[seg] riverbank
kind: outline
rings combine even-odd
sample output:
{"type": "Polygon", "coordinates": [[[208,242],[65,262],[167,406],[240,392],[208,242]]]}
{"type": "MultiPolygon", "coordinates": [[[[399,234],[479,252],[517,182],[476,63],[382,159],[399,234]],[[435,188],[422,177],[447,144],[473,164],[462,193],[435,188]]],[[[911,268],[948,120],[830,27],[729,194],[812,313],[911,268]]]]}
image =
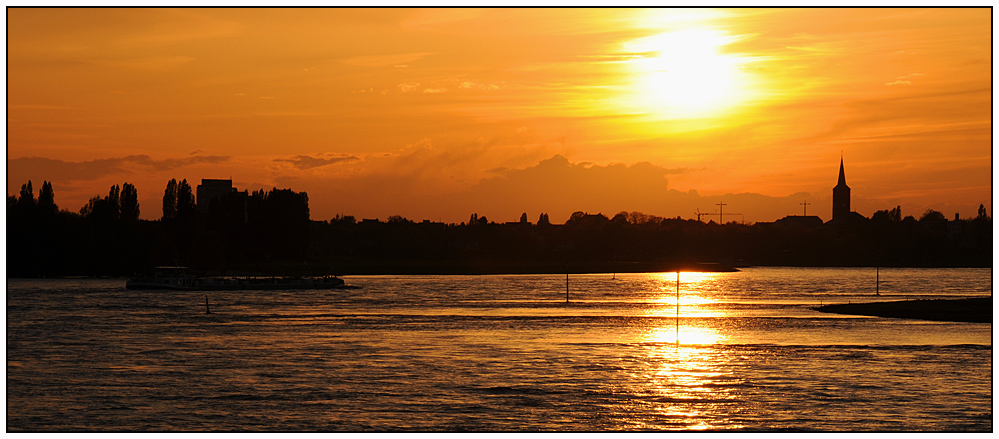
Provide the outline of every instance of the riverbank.
{"type": "Polygon", "coordinates": [[[674,272],[678,270],[686,272],[735,272],[739,270],[731,266],[717,263],[682,262],[657,261],[651,262],[601,261],[521,261],[499,260],[489,261],[475,260],[376,260],[358,258],[333,261],[317,262],[306,265],[289,263],[243,264],[229,267],[230,271],[253,273],[267,273],[311,275],[330,273],[344,276],[361,275],[490,275],[513,274],[567,274],[674,272]]]}
{"type": "Polygon", "coordinates": [[[945,321],[987,323],[992,323],[992,297],[982,297],[981,298],[955,299],[918,300],[827,305],[818,307],[813,309],[821,312],[882,317],[917,319],[937,321],[945,321]]]}

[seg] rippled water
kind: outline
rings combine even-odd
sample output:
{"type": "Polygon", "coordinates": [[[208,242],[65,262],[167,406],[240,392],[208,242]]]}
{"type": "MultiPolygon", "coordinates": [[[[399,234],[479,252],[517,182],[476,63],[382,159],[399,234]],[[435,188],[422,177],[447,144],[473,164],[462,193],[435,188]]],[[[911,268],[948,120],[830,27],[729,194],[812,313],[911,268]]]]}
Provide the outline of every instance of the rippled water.
{"type": "Polygon", "coordinates": [[[553,431],[662,430],[992,431],[992,324],[954,323],[823,314],[810,308],[825,303],[991,295],[991,269],[881,269],[880,297],[875,296],[875,271],[870,269],[751,268],[738,273],[682,273],[678,319],[675,273],[574,275],[569,277],[570,303],[565,303],[565,275],[479,276],[375,276],[346,278],[361,290],[208,292],[213,314],[204,314],[205,292],[125,291],[123,280],[7,280],[7,431],[171,431],[402,430],[553,431]]]}

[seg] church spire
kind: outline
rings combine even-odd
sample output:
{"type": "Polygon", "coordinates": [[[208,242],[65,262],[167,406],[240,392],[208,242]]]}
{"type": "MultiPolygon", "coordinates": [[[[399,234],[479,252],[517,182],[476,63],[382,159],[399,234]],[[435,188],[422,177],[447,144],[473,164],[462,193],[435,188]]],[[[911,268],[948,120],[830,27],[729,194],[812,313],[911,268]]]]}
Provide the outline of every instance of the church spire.
{"type": "Polygon", "coordinates": [[[844,168],[843,159],[841,156],[841,161],[837,186],[846,186],[845,175],[844,168]]]}
{"type": "Polygon", "coordinates": [[[842,217],[844,218],[850,215],[850,188],[846,185],[843,156],[841,159],[839,174],[838,183],[833,189],[833,220],[842,217]]]}

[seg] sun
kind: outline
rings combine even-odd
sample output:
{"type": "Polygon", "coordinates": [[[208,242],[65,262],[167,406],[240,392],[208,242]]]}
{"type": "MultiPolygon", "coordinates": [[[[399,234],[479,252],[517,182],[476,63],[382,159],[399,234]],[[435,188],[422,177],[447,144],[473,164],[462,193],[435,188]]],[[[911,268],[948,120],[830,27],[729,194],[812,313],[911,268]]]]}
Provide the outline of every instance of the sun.
{"type": "Polygon", "coordinates": [[[740,68],[741,58],[723,53],[721,49],[735,40],[720,32],[706,29],[688,29],[650,36],[626,43],[625,48],[629,53],[638,54],[629,64],[633,78],[630,104],[641,111],[669,119],[684,119],[717,116],[743,99],[745,82],[740,68]]]}

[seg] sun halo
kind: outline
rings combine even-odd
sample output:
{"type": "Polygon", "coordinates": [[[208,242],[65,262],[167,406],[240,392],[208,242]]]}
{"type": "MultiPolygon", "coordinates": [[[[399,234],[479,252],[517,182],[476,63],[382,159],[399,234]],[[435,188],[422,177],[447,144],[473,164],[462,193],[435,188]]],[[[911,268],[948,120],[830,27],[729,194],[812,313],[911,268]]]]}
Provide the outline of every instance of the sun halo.
{"type": "Polygon", "coordinates": [[[629,104],[640,111],[663,119],[686,119],[718,116],[742,100],[744,83],[739,65],[741,61],[738,57],[722,53],[720,49],[735,40],[717,31],[704,29],[688,29],[646,37],[626,43],[626,50],[642,55],[629,63],[635,78],[629,104]]]}

